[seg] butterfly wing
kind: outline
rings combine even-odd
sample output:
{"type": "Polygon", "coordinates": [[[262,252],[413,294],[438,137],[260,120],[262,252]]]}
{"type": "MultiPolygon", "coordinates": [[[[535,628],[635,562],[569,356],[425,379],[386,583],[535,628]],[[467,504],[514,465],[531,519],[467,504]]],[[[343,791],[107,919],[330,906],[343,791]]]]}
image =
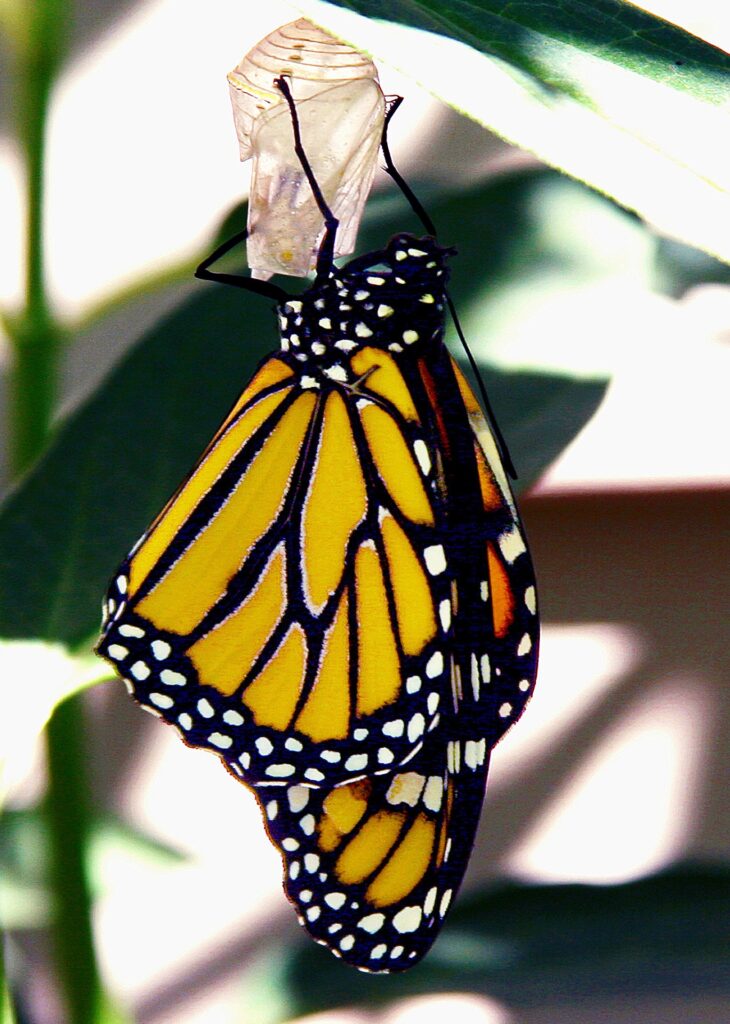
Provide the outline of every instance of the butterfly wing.
{"type": "MultiPolygon", "coordinates": [[[[284,858],[286,891],[310,935],[353,966],[370,971],[399,971],[415,964],[432,945],[467,865],[479,819],[491,748],[521,713],[534,685],[538,634],[532,569],[516,507],[494,440],[466,381],[435,332],[412,356],[396,350],[387,374],[371,373],[360,388],[368,400],[389,399],[385,385],[392,382],[405,389],[428,444],[429,471],[445,522],[442,557],[450,592],[442,616],[449,623],[449,686],[421,747],[406,766],[331,789],[288,788],[285,795],[258,793],[270,837],[284,858]]],[[[376,358],[366,349],[361,354],[362,360],[376,358]]]]}
{"type": "Polygon", "coordinates": [[[406,770],[364,779],[330,790],[294,786],[268,793],[257,792],[270,838],[283,854],[285,890],[310,936],[347,962],[362,970],[381,972],[408,969],[425,955],[437,936],[464,873],[479,817],[488,763],[486,744],[482,743],[466,763],[463,746],[447,740],[447,728],[436,728],[406,770]]]}
{"type": "Polygon", "coordinates": [[[477,713],[482,724],[482,733],[490,750],[521,715],[534,689],[539,645],[539,623],[534,572],[522,524],[493,434],[469,385],[455,362],[447,354],[449,379],[455,381],[471,428],[471,443],[482,512],[479,545],[483,553],[483,576],[478,580],[479,594],[471,601],[475,623],[473,638],[468,641],[468,665],[462,662],[462,699],[464,703],[464,718],[471,720],[477,713]]]}
{"type": "Polygon", "coordinates": [[[471,391],[443,345],[444,251],[430,240],[395,239],[387,251],[351,264],[347,273],[282,308],[282,352],[262,364],[195,469],[131,553],[110,587],[101,646],[142,704],[177,725],[188,742],[218,751],[231,771],[256,790],[271,837],[285,859],[287,891],[311,934],[354,965],[369,970],[400,970],[413,964],[430,948],[466,867],[479,817],[491,748],[521,712],[534,684],[538,634],[532,570],[519,519],[496,446],[471,391]],[[384,275],[367,267],[382,259],[390,269],[384,275]]]}
{"type": "Polygon", "coordinates": [[[297,349],[301,302],[291,301],[283,310],[283,353],[263,363],[191,475],[116,573],[105,606],[105,627],[98,651],[111,661],[142,705],[176,725],[188,743],[215,750],[238,777],[251,784],[315,783],[332,786],[370,771],[402,765],[417,750],[449,686],[447,656],[451,625],[451,585],[444,558],[444,508],[428,453],[433,442],[392,355],[362,342],[353,352],[330,345],[348,379],[317,360],[323,328],[312,336],[309,365],[302,366],[297,349]]]}

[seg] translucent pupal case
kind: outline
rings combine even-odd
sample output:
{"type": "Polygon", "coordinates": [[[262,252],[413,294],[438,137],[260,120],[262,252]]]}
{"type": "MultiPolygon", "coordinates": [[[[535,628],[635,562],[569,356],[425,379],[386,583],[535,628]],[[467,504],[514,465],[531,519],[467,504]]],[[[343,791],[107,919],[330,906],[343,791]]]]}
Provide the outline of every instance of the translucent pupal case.
{"type": "Polygon", "coordinates": [[[314,267],[324,229],[323,220],[295,151],[290,111],[274,80],[286,74],[295,101],[305,152],[327,203],[340,222],[336,242],[336,256],[347,255],[354,251],[361,214],[373,180],[383,125],[385,104],[374,64],[367,57],[302,18],[276,30],[259,43],[228,76],[241,160],[253,159],[248,225],[250,236],[247,243],[248,262],[254,276],[267,279],[273,272],[305,277],[314,267]]]}

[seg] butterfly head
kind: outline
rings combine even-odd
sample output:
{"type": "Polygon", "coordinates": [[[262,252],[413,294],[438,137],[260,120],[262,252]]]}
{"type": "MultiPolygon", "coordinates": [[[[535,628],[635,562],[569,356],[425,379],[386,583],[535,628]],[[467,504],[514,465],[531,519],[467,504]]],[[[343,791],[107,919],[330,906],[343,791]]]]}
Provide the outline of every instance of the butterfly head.
{"type": "Polygon", "coordinates": [[[448,278],[448,259],[456,250],[440,246],[433,238],[399,233],[382,250],[353,259],[322,282],[316,283],[299,297],[285,301],[279,308],[282,348],[302,361],[314,360],[320,362],[355,350],[365,345],[386,348],[397,353],[417,343],[441,338],[444,327],[445,288],[448,278]]]}

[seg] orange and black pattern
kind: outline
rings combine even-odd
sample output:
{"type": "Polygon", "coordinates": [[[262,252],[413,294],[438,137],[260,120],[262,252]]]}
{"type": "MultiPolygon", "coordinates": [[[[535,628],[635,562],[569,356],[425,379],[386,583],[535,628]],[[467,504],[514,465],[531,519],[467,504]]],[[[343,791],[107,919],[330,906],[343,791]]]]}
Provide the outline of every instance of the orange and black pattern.
{"type": "Polygon", "coordinates": [[[107,594],[99,652],[111,661],[141,705],[176,726],[187,743],[215,750],[234,774],[257,792],[271,836],[286,861],[286,889],[309,932],[350,963],[367,970],[397,970],[413,965],[431,945],[466,866],[483,796],[490,749],[521,713],[534,685],[538,639],[535,590],[531,564],[498,449],[471,390],[443,345],[447,251],[429,238],[400,235],[382,251],[352,261],[324,282],[280,306],[281,350],[262,364],[193,471],[121,566],[107,594]]]}

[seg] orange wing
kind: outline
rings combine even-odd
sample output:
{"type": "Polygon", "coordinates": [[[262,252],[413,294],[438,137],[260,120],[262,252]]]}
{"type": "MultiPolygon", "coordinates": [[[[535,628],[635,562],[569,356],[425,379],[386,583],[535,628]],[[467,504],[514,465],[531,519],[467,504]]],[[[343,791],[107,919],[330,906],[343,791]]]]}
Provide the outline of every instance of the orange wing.
{"type": "Polygon", "coordinates": [[[371,777],[329,790],[293,786],[271,793],[257,792],[269,836],[283,855],[285,889],[298,914],[300,922],[315,939],[354,967],[371,972],[391,972],[409,968],[425,955],[437,936],[463,876],[479,818],[488,764],[486,742],[447,741],[445,728],[439,728],[408,767],[384,777],[371,777]]]}
{"type": "Polygon", "coordinates": [[[106,601],[104,634],[98,648],[115,666],[142,705],[176,725],[187,742],[215,750],[237,776],[254,785],[295,781],[329,785],[402,764],[418,749],[448,689],[446,656],[451,626],[451,590],[443,547],[443,508],[429,454],[430,442],[420,422],[411,392],[392,355],[365,344],[347,360],[350,382],[312,377],[282,356],[265,362],[230,413],[198,465],[119,570],[106,601]]]}

